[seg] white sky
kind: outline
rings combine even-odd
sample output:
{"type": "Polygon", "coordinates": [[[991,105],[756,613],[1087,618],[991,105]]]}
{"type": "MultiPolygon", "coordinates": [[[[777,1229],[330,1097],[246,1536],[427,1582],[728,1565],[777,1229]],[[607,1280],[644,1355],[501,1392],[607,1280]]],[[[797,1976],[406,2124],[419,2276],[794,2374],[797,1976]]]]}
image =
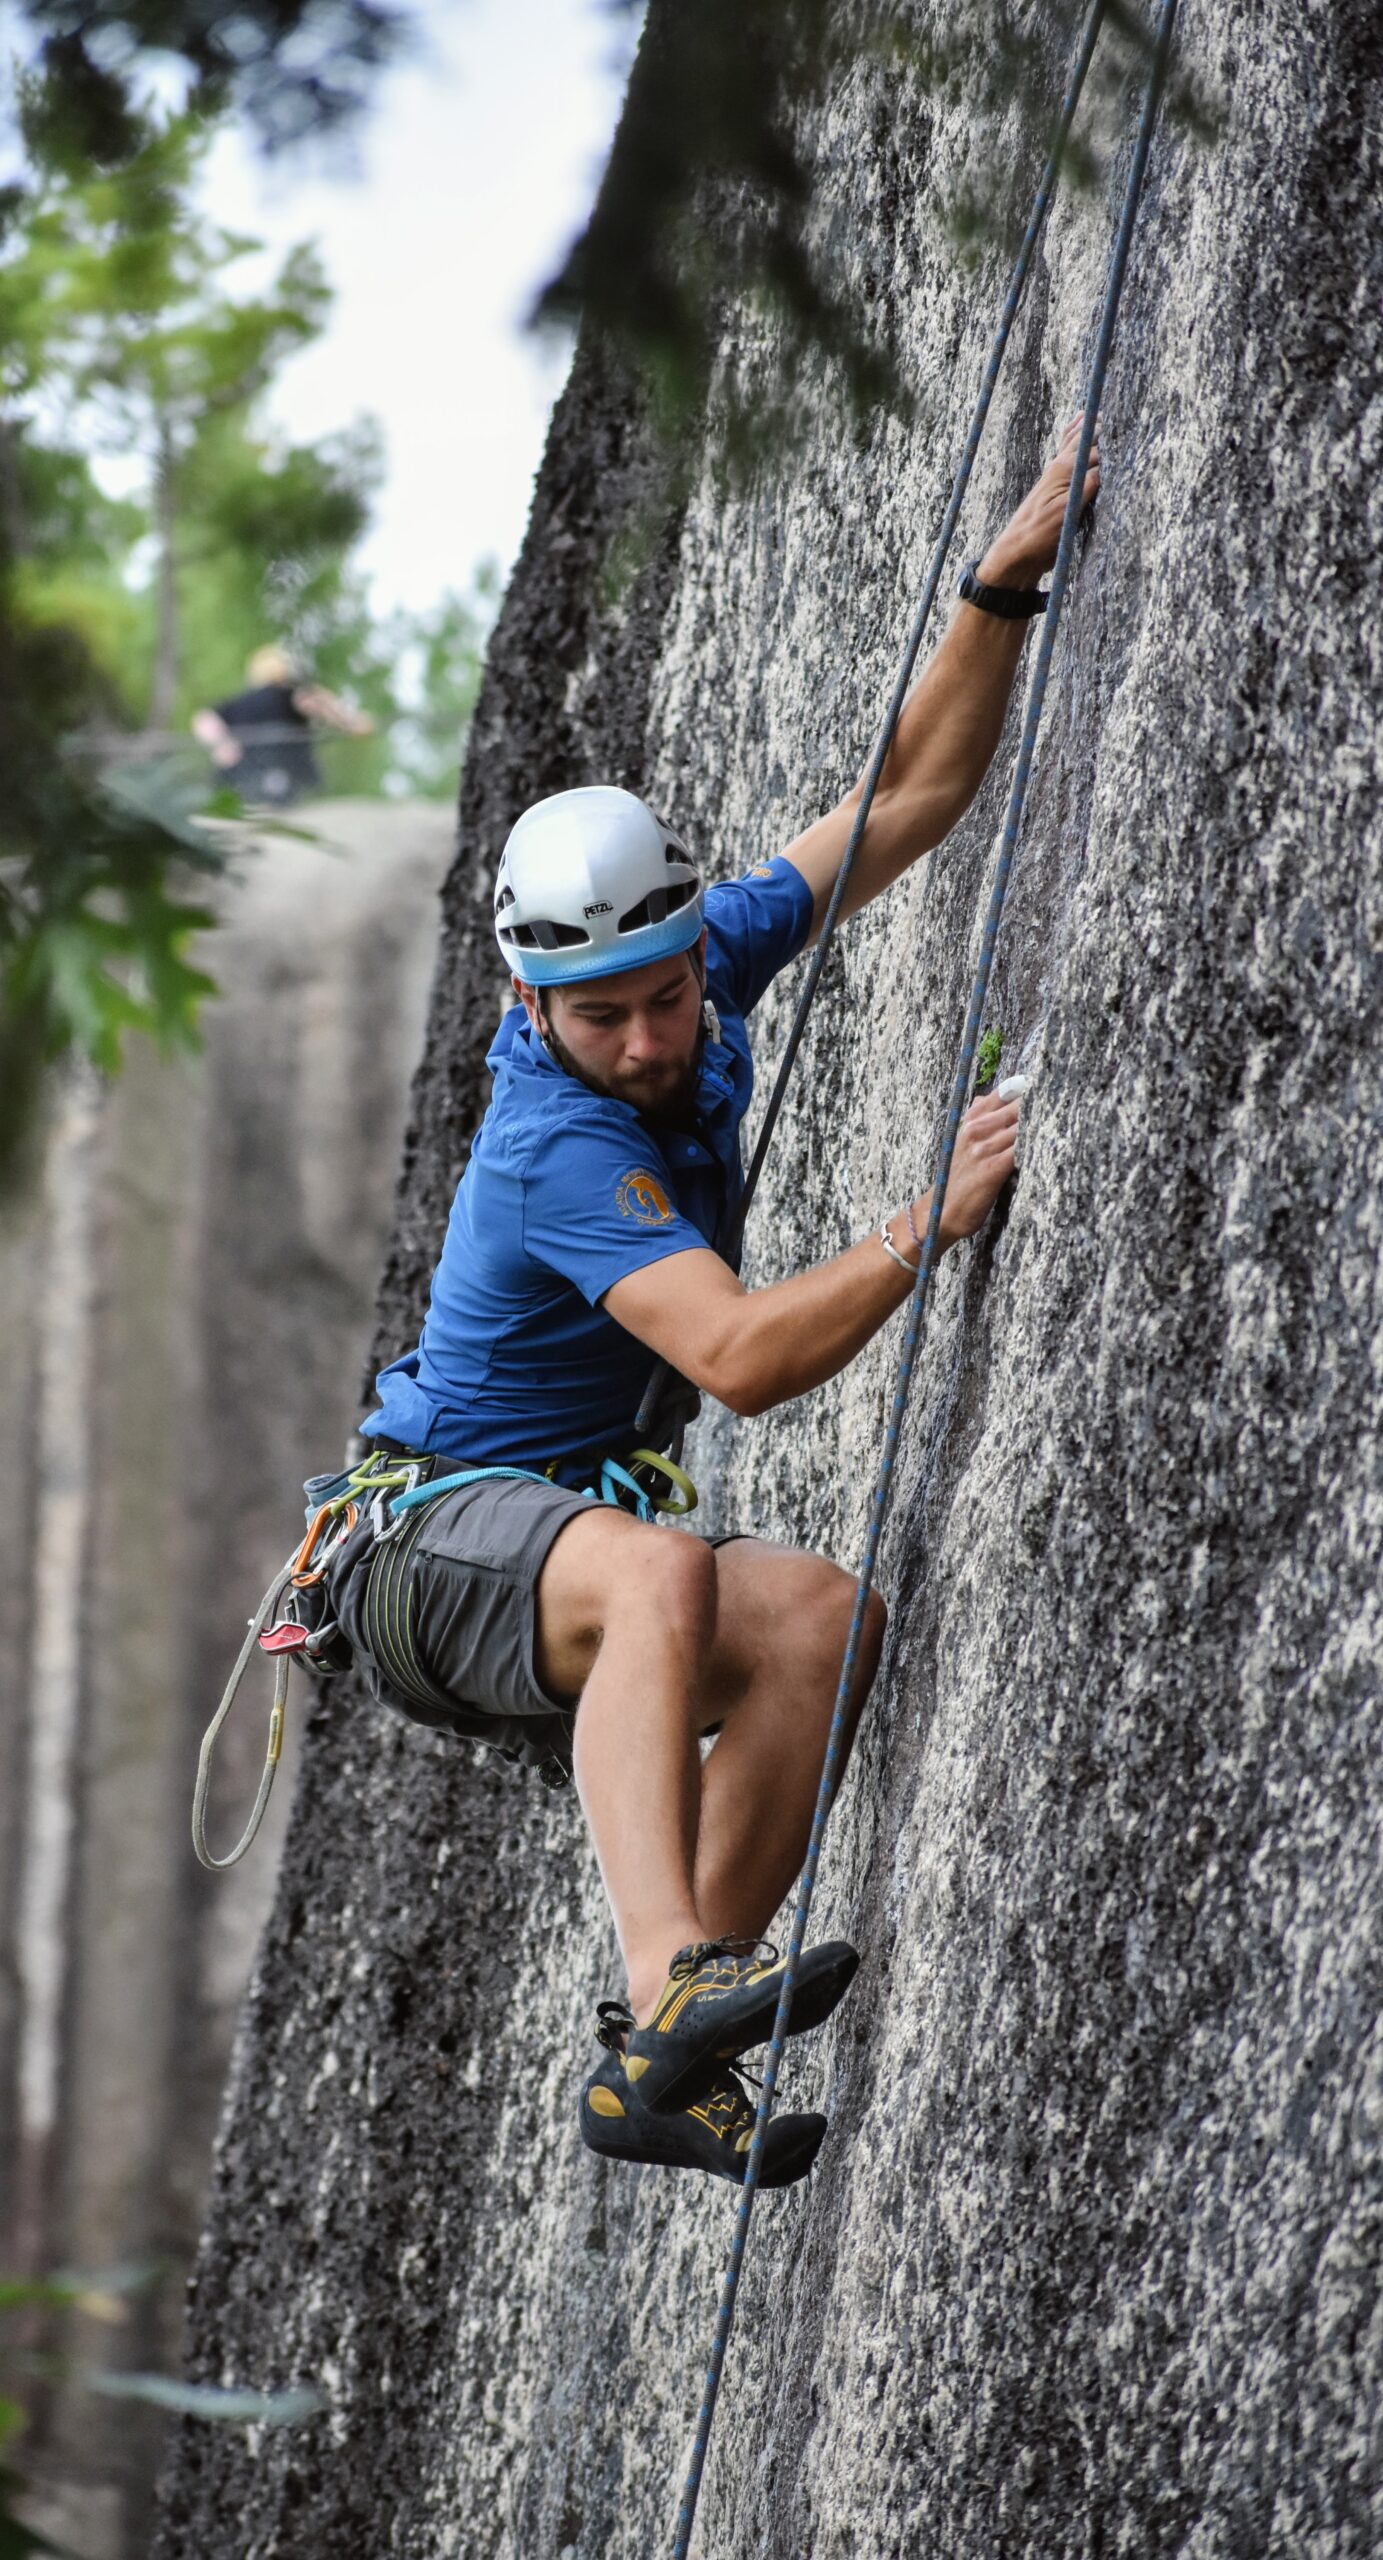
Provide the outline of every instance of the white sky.
{"type": "Polygon", "coordinates": [[[326,336],[283,369],[267,412],[300,442],[336,431],[363,409],[383,421],[389,470],[363,557],[380,611],[398,603],[425,607],[449,586],[465,586],[478,559],[493,553],[507,569],[521,539],[550,408],[565,372],[566,356],[523,333],[523,313],[588,213],[619,109],[630,41],[628,19],[612,20],[598,0],[420,0],[424,56],[381,80],[353,151],[356,175],[338,175],[302,153],[267,166],[235,131],[219,136],[209,164],[208,212],[225,227],[255,234],[280,253],[303,237],[317,241],[337,297],[326,336]]]}
{"type": "MultiPolygon", "coordinates": [[[[362,553],[377,609],[428,606],[491,554],[507,569],[521,540],[549,414],[566,370],[567,352],[524,333],[523,315],[588,214],[618,113],[634,34],[631,18],[598,0],[413,0],[420,38],[416,58],[378,79],[344,165],[307,144],[269,164],[229,125],[208,158],[207,214],[224,228],[263,239],[275,263],[301,239],[316,241],[336,296],[324,338],[284,366],[265,413],[298,442],[330,435],[367,410],[384,425],[388,473],[362,553]]],[[[0,0],[0,58],[25,58],[33,33],[10,0],[0,0]]],[[[231,271],[237,293],[260,285],[271,262],[243,259],[231,271]]],[[[108,487],[130,486],[135,467],[105,457],[97,466],[108,487]]],[[[0,178],[12,174],[14,134],[0,129],[0,178]]]]}

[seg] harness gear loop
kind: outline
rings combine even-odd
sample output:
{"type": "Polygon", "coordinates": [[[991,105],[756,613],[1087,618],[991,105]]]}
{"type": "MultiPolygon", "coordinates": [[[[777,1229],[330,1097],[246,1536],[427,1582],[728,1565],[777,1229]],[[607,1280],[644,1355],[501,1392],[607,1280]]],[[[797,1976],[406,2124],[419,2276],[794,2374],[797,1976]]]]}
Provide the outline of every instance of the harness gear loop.
{"type": "MultiPolygon", "coordinates": [[[[911,1300],[886,1433],[873,1488],[867,1535],[790,1938],[753,2135],[718,2310],[689,2467],[679,2510],[672,2560],[687,2560],[796,1981],[853,1693],[860,1645],[921,1333],[955,1147],[969,1088],[1000,923],[1019,838],[1036,744],[1083,504],[1083,491],[1146,171],[1172,50],[1178,0],[1162,0],[1137,137],[1110,261],[1083,407],[1082,425],[999,851],[950,1096],[931,1209],[911,1300]]],[[[1104,14],[1103,0],[1095,0],[1010,295],[1005,325],[1056,176],[1057,161],[1104,14]]],[[[900,683],[871,773],[880,770],[902,700],[900,683]]],[[[837,912],[842,880],[838,877],[831,913],[837,912]]],[[[762,1132],[754,1163],[761,1161],[767,1134],[762,1132]]],[[[987,379],[981,403],[986,406],[993,382],[987,379]]]]}
{"type": "Polygon", "coordinates": [[[282,1751],[291,1659],[299,1653],[307,1663],[330,1630],[303,1628],[301,1642],[289,1639],[302,1623],[291,1618],[279,1622],[279,1609],[292,1594],[318,1587],[337,1544],[358,1522],[361,1499],[380,1489],[406,1482],[411,1471],[390,1468],[379,1452],[334,1479],[314,1480],[313,1491],[325,1496],[310,1515],[306,1537],[273,1579],[253,1617],[226,1688],[200,1745],[192,1811],[192,1841],[198,1860],[211,1871],[225,1871],[239,1862],[253,1843],[264,1816],[282,1751]],[[228,1854],[218,1857],[211,1852],[206,1838],[206,1813],[215,1748],[257,1649],[276,1657],[265,1761],[253,1805],[241,1835],[228,1854]],[[323,1541],[329,1526],[338,1532],[324,1547],[323,1541]]]}
{"type": "Polygon", "coordinates": [[[647,1487],[654,1511],[661,1516],[675,1519],[686,1517],[699,1505],[699,1492],[690,1475],[669,1455],[645,1448],[638,1448],[631,1453],[627,1463],[631,1474],[649,1473],[666,1481],[667,1490],[660,1499],[647,1487]]]}

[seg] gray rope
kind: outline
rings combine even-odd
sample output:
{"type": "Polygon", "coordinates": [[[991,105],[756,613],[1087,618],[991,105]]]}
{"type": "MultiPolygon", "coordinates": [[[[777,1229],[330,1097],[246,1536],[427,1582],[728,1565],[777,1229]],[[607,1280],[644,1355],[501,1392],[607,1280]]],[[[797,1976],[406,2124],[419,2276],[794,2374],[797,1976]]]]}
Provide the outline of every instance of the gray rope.
{"type": "Polygon", "coordinates": [[[1033,674],[1015,771],[949,1105],[936,1182],[873,1497],[865,1549],[774,2025],[690,2462],[679,2513],[673,2560],[687,2559],[793,1996],[842,1746],[863,1628],[921,1333],[956,1140],[966,1100],[999,927],[1016,849],[1082,506],[1083,490],[1147,165],[1171,51],[1178,0],[1163,0],[1135,149],[1106,284],[1097,342],[1087,385],[1080,440],[1062,529],[1041,645],[1033,674]]]}
{"type": "Polygon", "coordinates": [[[211,1852],[206,1838],[206,1817],[214,1753],[220,1733],[255,1657],[260,1634],[272,1621],[288,1588],[297,1559],[296,1551],[275,1576],[248,1627],[248,1631],[216,1711],[201,1741],[195,1784],[191,1826],[194,1851],[203,1866],[219,1872],[231,1868],[245,1856],[260,1827],[276,1775],[281,1748],[289,1678],[289,1656],[281,1655],[275,1663],[268,1741],[256,1797],[242,1833],[228,1854],[218,1857],[211,1852]]]}
{"type": "MultiPolygon", "coordinates": [[[[733,1264],[794,1069],[798,1053],[840,917],[843,901],[942,580],[1006,350],[1063,161],[1070,130],[1109,1],[1092,1],[1024,235],[1013,265],[964,446],[934,544],[924,585],[896,676],[891,699],[869,763],[858,808],[798,1000],[740,1197],[723,1237],[717,1234],[716,1249],[733,1264]]],[[[680,1395],[691,1402],[695,1393],[666,1362],[657,1363],[635,1422],[639,1436],[656,1438],[659,1408],[673,1409],[680,1395]]]]}

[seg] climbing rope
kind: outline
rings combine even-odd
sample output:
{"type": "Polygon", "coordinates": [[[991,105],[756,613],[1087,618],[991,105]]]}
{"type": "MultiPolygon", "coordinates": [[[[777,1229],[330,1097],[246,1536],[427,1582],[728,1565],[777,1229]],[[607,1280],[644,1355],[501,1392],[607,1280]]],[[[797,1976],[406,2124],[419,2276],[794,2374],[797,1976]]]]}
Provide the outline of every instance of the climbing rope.
{"type": "MultiPolygon", "coordinates": [[[[860,1642],[919,1344],[951,1169],[990,980],[996,940],[1016,850],[1081,512],[1084,485],[1148,160],[1170,58],[1178,0],[1162,0],[1134,153],[1106,282],[1097,340],[1086,389],[1081,432],[1015,770],[948,1108],[937,1174],[872,1500],[868,1530],[765,2072],[676,2532],[672,2560],[687,2560],[778,2076],[858,1661],[860,1642]]],[[[869,773],[876,785],[899,713],[915,647],[913,639],[869,773]]],[[[1077,68],[1082,81],[1103,12],[1096,9],[1087,25],[1077,68]]],[[[1073,75],[1060,139],[1073,111],[1079,80],[1073,75]]],[[[940,577],[940,547],[929,578],[928,606],[940,577]]],[[[848,848],[847,863],[862,832],[867,796],[848,848]]],[[[1038,202],[1049,193],[1054,170],[1050,161],[1038,202]]],[[[752,1171],[756,1174],[765,1152],[762,1132],[752,1171]]],[[[844,865],[830,912],[839,912],[844,865]]],[[[986,407],[993,388],[992,366],[982,396],[986,407]]],[[[970,461],[977,438],[973,430],[966,449],[970,461]]],[[[780,1073],[774,1099],[779,1101],[785,1077],[780,1073]]]]}
{"type": "MultiPolygon", "coordinates": [[[[1073,120],[1109,1],[1093,0],[1057,119],[1049,154],[1014,263],[963,449],[935,541],[922,593],[900,662],[890,702],[868,765],[861,797],[817,940],[810,959],[738,1202],[724,1232],[715,1237],[716,1248],[732,1267],[780,1114],[806,1026],[837,929],[845,894],[937,597],[1008,343],[1057,181],[1073,120]]],[[[695,1393],[667,1362],[656,1364],[636,1420],[639,1433],[658,1437],[659,1416],[682,1424],[696,1406],[695,1393]]],[[[679,1457],[682,1429],[670,1444],[679,1457]]]]}
{"type": "Polygon", "coordinates": [[[337,1477],[314,1478],[308,1490],[320,1497],[309,1508],[307,1532],[301,1544],[273,1577],[253,1618],[218,1706],[201,1740],[194,1791],[191,1826],[194,1850],[203,1867],[224,1872],[245,1857],[261,1826],[282,1754],[291,1660],[296,1654],[308,1667],[318,1660],[336,1632],[334,1625],[307,1623],[313,1612],[307,1596],[320,1591],[335,1541],[350,1535],[364,1503],[382,1504],[386,1492],[415,1483],[417,1468],[387,1468],[375,1455],[337,1477]],[[212,1854],[206,1838],[206,1816],[216,1745],[258,1650],[274,1658],[274,1678],[265,1758],[254,1803],[237,1842],[223,1857],[212,1854]]]}
{"type": "Polygon", "coordinates": [[[289,1654],[281,1651],[276,1660],[267,1749],[256,1797],[241,1835],[228,1853],[219,1857],[211,1853],[206,1836],[206,1815],[215,1746],[264,1634],[268,1631],[291,1584],[297,1557],[295,1553],[275,1576],[253,1618],[218,1707],[203,1737],[199,1752],[192,1813],[192,1836],[195,1853],[204,1867],[223,1872],[242,1860],[260,1829],[281,1756],[289,1676],[289,1654]]]}

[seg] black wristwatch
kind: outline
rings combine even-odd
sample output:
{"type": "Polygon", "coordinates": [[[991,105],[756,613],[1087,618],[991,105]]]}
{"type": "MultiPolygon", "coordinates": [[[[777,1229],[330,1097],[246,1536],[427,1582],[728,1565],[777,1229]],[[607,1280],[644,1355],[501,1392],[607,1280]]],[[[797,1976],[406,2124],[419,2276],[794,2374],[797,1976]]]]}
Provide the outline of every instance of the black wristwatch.
{"type": "Polygon", "coordinates": [[[978,574],[978,563],[972,561],[961,574],[957,591],[961,599],[988,613],[1007,620],[1026,620],[1046,613],[1049,593],[1041,590],[1020,590],[981,583],[978,574]]]}

